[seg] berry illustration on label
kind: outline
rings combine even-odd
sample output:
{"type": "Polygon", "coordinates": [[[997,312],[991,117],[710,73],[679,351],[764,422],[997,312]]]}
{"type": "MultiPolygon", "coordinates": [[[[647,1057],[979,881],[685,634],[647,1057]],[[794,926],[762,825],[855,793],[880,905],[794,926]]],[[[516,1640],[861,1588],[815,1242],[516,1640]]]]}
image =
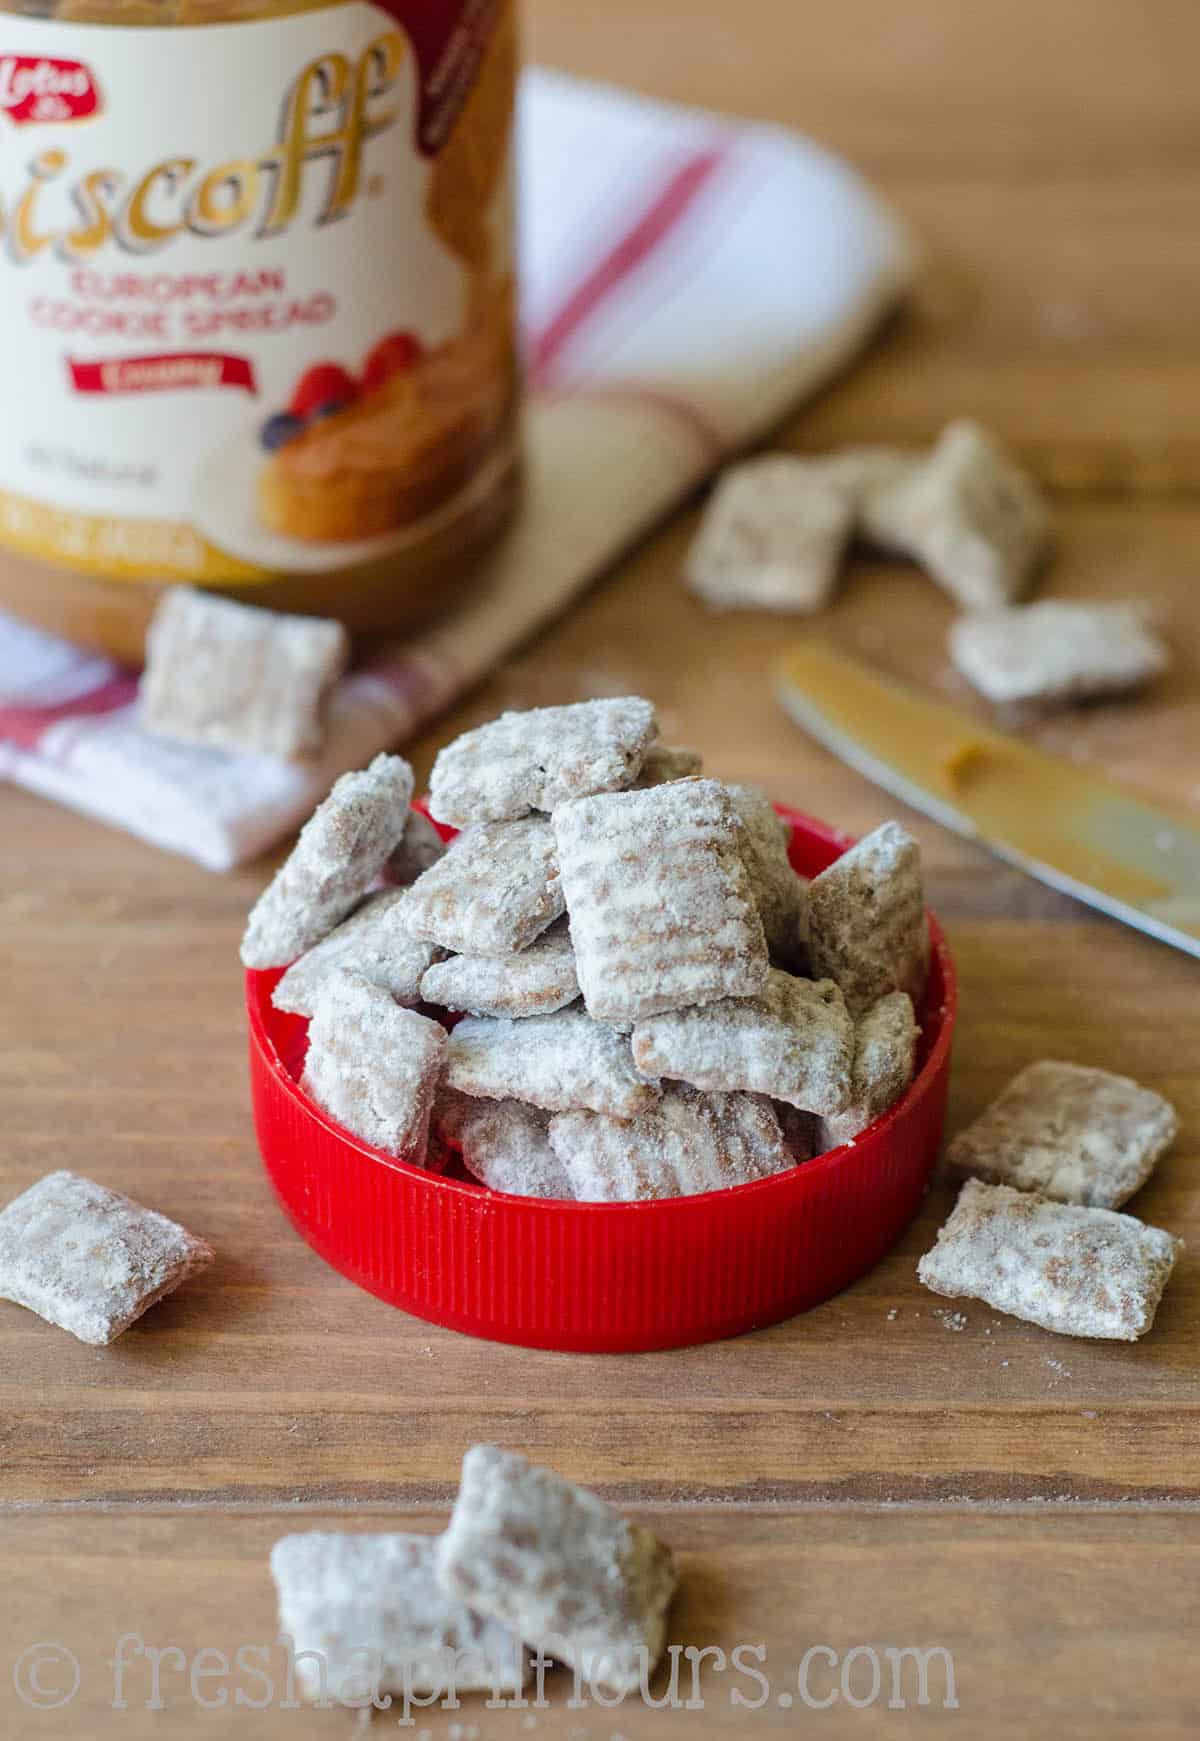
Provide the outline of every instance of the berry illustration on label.
{"type": "Polygon", "coordinates": [[[382,386],[393,376],[411,367],[419,361],[423,354],[423,348],[419,339],[412,332],[398,331],[388,335],[375,345],[365,359],[362,378],[364,390],[369,391],[382,386]]]}
{"type": "Polygon", "coordinates": [[[305,421],[289,412],[275,413],[264,422],[260,434],[260,443],[267,452],[274,452],[301,433],[305,427],[305,421]]]}
{"type": "Polygon", "coordinates": [[[380,390],[398,376],[416,367],[426,354],[420,340],[409,331],[396,331],[385,336],[367,354],[359,380],[340,364],[324,361],[311,366],[299,378],[286,410],[270,415],[260,429],[260,444],[265,451],[273,453],[298,437],[312,424],[334,416],[356,403],[364,395],[380,390]]]}
{"type": "Polygon", "coordinates": [[[357,396],[358,386],[347,370],[335,363],[321,362],[306,370],[297,384],[288,408],[293,417],[304,421],[324,408],[349,404],[357,396]]]}

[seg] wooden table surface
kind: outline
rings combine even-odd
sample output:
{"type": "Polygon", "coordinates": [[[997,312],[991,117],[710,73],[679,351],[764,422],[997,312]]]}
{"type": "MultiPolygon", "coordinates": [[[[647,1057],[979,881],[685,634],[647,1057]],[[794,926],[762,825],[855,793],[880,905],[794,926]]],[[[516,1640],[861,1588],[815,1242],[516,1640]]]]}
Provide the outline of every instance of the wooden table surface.
{"type": "MultiPolygon", "coordinates": [[[[686,1352],[628,1358],[560,1357],[474,1342],[399,1314],[331,1273],[288,1228],[259,1170],[247,1106],[236,938],[268,865],[218,878],[9,789],[0,792],[2,1198],[53,1167],[71,1166],[165,1208],[215,1243],[220,1262],[107,1350],[88,1349],[16,1308],[0,1307],[0,1584],[7,1658],[53,1641],[78,1659],[79,1691],[48,1710],[0,1664],[5,1733],[22,1737],[346,1735],[347,1713],[247,1708],[263,1686],[245,1675],[188,1684],[197,1651],[275,1638],[265,1554],[275,1535],[300,1526],[438,1528],[464,1446],[483,1438],[526,1450],[648,1517],[680,1548],[686,1584],[672,1632],[679,1644],[769,1647],[770,1696],[752,1712],[729,1698],[757,1684],[705,1662],[700,1710],[568,1710],[558,1682],[544,1711],[422,1712],[417,1734],[605,1738],[804,1728],[831,1735],[1101,1735],[1194,1733],[1200,1695],[1194,1632],[1200,1538],[1200,1264],[1183,1259],[1152,1334],[1136,1347],[1061,1340],[968,1304],[961,1325],[916,1285],[914,1269],[950,1199],[939,1185],[898,1248],[870,1277],[814,1312],[761,1334],[686,1352]],[[885,1646],[942,1646],[953,1658],[957,1709],[948,1709],[941,1658],[923,1708],[912,1680],[894,1698],[885,1646]],[[163,1667],[157,1701],[146,1657],[128,1671],[122,1710],[108,1664],[122,1632],[183,1652],[163,1667]],[[797,1669],[812,1648],[805,1703],[797,1669]]],[[[1179,665],[1155,699],[1051,728],[1050,740],[1182,799],[1200,794],[1200,323],[1200,149],[1195,90],[1200,14],[1175,0],[842,1],[825,10],[785,0],[533,0],[533,52],[567,68],[810,129],[859,163],[914,221],[929,249],[922,288],[857,370],[781,433],[803,450],[854,440],[926,441],[949,416],[970,411],[999,429],[1053,488],[1063,536],[1050,590],[1152,596],[1169,610],[1179,665]]],[[[1135,1208],[1200,1247],[1200,966],[1030,884],[922,819],[904,816],[918,835],[963,981],[950,1128],[971,1117],[1018,1066],[1047,1054],[1129,1071],[1178,1102],[1183,1135],[1135,1208]]],[[[803,739],[773,705],[763,675],[787,630],[769,618],[710,619],[681,593],[676,578],[689,512],[415,747],[420,775],[445,737],[505,707],[636,689],[659,699],[671,736],[701,746],[711,767],[858,830],[896,812],[890,801],[803,739]]],[[[833,632],[886,665],[942,685],[948,606],[928,582],[900,567],[859,562],[832,617],[833,632]]],[[[41,1687],[69,1690],[69,1660],[43,1665],[41,1687]]]]}

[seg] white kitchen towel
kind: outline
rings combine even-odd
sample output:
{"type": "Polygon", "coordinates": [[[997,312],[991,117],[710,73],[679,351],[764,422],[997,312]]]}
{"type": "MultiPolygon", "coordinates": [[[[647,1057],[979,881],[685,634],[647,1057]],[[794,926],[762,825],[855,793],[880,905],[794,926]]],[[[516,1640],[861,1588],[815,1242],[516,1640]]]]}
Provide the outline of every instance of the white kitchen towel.
{"type": "Polygon", "coordinates": [[[144,733],[137,724],[136,675],[0,615],[0,776],[220,870],[257,855],[298,824],[339,773],[404,740],[554,616],[731,453],[751,444],[850,360],[911,277],[914,251],[901,225],[848,164],[794,133],[662,104],[534,68],[524,78],[520,129],[522,314],[530,393],[526,422],[529,489],[515,528],[488,561],[470,603],[417,639],[390,648],[342,680],[332,700],[327,750],[319,762],[301,766],[170,743],[144,733]]]}

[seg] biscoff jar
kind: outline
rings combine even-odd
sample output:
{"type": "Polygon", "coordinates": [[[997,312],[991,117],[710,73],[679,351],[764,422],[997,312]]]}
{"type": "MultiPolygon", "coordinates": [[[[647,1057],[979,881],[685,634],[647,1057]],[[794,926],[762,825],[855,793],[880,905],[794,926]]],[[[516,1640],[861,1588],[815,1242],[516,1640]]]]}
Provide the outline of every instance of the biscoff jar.
{"type": "Polygon", "coordinates": [[[445,605],[506,521],[516,495],[519,382],[515,348],[510,166],[516,51],[512,0],[74,0],[0,3],[0,605],[125,658],[140,658],[144,628],[163,584],[190,583],[263,605],[338,617],[354,632],[407,626],[445,605]]]}

